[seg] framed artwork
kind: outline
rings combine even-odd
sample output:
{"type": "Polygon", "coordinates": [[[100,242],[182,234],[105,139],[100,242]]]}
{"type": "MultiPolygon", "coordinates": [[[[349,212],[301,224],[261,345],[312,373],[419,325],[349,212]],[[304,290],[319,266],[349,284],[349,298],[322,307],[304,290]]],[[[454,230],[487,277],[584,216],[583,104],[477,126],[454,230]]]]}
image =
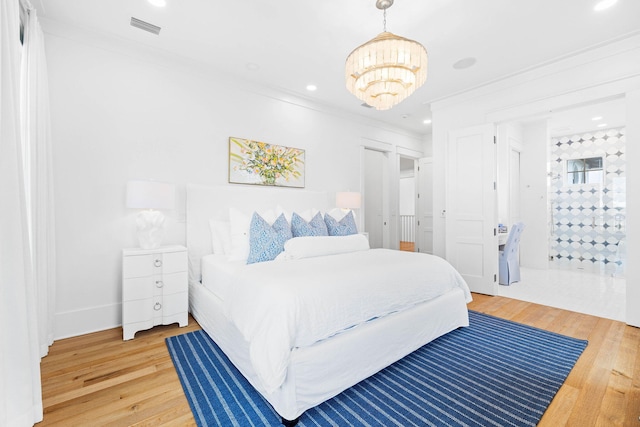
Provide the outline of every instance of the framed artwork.
{"type": "Polygon", "coordinates": [[[301,149],[280,146],[252,140],[230,137],[229,142],[229,182],[234,183],[305,188],[305,151],[301,149]]]}

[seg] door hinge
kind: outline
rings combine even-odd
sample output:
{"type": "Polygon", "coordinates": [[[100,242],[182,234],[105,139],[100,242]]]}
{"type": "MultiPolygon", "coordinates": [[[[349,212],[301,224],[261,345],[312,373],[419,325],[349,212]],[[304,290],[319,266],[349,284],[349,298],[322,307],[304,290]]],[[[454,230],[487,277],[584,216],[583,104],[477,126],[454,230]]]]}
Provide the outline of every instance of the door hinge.
{"type": "Polygon", "coordinates": [[[417,224],[419,226],[420,226],[420,222],[418,219],[417,224]]]}
{"type": "Polygon", "coordinates": [[[497,145],[497,137],[494,135],[493,140],[495,145],[496,143],[497,145]]]}
{"type": "Polygon", "coordinates": [[[497,190],[497,184],[495,180],[493,183],[493,187],[494,191],[497,190]]]}
{"type": "Polygon", "coordinates": [[[498,281],[497,280],[497,276],[498,275],[494,274],[494,282],[498,281]]]}
{"type": "Polygon", "coordinates": [[[493,229],[494,233],[494,236],[498,235],[497,234],[496,228],[493,229]]]}
{"type": "Polygon", "coordinates": [[[420,197],[420,193],[418,193],[417,196],[418,200],[420,197]]]}

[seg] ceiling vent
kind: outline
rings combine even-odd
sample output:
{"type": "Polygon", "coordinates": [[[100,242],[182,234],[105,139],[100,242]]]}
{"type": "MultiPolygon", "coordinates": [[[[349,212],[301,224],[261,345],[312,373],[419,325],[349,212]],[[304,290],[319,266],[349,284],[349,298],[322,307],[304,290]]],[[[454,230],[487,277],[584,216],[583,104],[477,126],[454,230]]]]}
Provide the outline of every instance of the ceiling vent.
{"type": "Polygon", "coordinates": [[[157,35],[160,33],[161,27],[159,27],[149,23],[133,17],[131,17],[131,20],[130,25],[132,26],[140,29],[154,34],[157,35]]]}

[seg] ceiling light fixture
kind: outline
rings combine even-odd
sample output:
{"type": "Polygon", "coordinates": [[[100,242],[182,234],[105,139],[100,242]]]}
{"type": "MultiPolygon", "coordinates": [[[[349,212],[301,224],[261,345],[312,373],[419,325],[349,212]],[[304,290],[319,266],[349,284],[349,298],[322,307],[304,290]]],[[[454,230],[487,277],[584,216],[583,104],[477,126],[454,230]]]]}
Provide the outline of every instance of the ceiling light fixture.
{"type": "Polygon", "coordinates": [[[422,122],[425,124],[431,124],[432,122],[432,120],[430,119],[426,119],[422,122]]]}
{"type": "Polygon", "coordinates": [[[148,2],[154,6],[159,7],[165,7],[167,3],[166,4],[166,0],[148,0],[148,2]]]}
{"type": "Polygon", "coordinates": [[[383,10],[384,22],[384,31],[373,39],[355,49],[347,58],[345,70],[347,89],[359,99],[379,110],[387,110],[401,102],[409,96],[426,81],[427,73],[427,53],[425,48],[418,42],[398,36],[386,31],[386,10],[393,4],[393,0],[376,0],[376,8],[383,10]]]}
{"type": "Polygon", "coordinates": [[[591,120],[594,121],[598,121],[602,119],[604,117],[600,116],[595,116],[594,118],[593,116],[591,120]]]}
{"type": "Polygon", "coordinates": [[[608,125],[605,123],[600,123],[602,124],[598,124],[597,127],[602,128],[602,127],[606,127],[608,125]]]}
{"type": "Polygon", "coordinates": [[[312,84],[310,84],[306,86],[306,89],[309,91],[315,91],[317,90],[317,86],[312,84]]]}

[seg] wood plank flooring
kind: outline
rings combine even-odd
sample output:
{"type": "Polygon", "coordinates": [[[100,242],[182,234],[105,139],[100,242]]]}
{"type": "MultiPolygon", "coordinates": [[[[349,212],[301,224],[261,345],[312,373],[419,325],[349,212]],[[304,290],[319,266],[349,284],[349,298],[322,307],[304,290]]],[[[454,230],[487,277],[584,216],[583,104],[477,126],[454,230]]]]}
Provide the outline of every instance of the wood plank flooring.
{"type": "Polygon", "coordinates": [[[399,250],[404,251],[414,252],[415,250],[415,243],[413,242],[400,241],[399,250]]]}
{"type": "MultiPolygon", "coordinates": [[[[191,317],[189,326],[180,329],[177,325],[162,326],[137,333],[134,340],[122,341],[122,330],[118,328],[54,342],[41,364],[45,418],[38,426],[189,426],[195,423],[164,342],[166,337],[201,329],[191,317]]],[[[572,426],[640,426],[640,329],[628,326],[623,323],[512,299],[474,294],[474,301],[469,305],[470,309],[566,335],[589,340],[588,346],[546,412],[539,425],[543,427],[572,426]]]]}

